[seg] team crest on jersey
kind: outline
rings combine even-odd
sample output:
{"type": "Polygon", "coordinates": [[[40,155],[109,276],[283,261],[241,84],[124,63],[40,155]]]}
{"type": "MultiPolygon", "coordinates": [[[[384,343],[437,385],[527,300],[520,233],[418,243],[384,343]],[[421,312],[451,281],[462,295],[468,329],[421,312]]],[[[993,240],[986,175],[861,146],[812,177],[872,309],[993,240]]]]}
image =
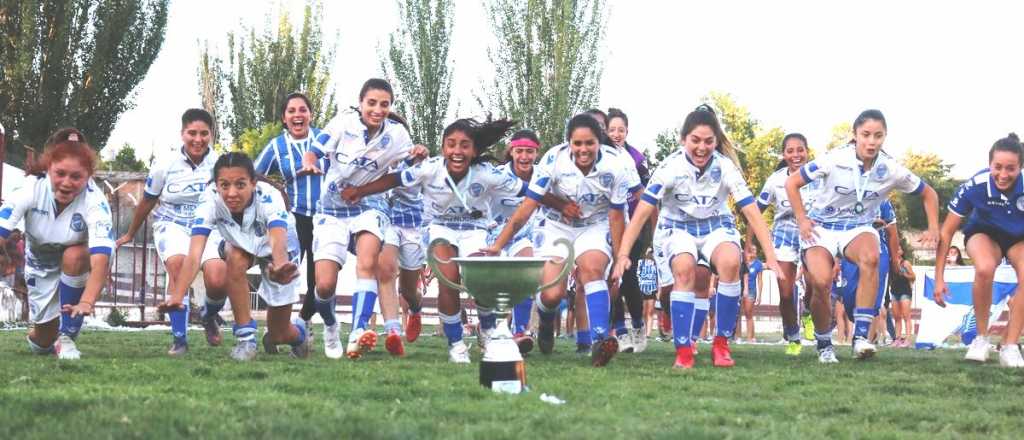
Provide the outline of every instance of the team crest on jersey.
{"type": "Polygon", "coordinates": [[[469,188],[469,190],[470,194],[474,197],[479,197],[482,193],[484,189],[482,184],[478,183],[472,183],[469,188]]]}
{"type": "Polygon", "coordinates": [[[272,199],[270,195],[268,194],[262,195],[261,202],[265,204],[269,204],[272,203],[272,199]]]}
{"type": "Polygon", "coordinates": [[[599,177],[600,184],[604,187],[609,187],[612,185],[614,177],[613,177],[611,173],[602,173],[599,177]]]}
{"type": "Polygon", "coordinates": [[[389,134],[384,134],[381,138],[380,143],[380,148],[387,147],[391,140],[391,138],[389,134]]]}
{"type": "Polygon", "coordinates": [[[545,237],[543,233],[539,231],[534,234],[534,243],[535,247],[539,248],[543,245],[545,237]]]}
{"type": "Polygon", "coordinates": [[[1016,199],[1016,206],[1020,211],[1024,211],[1024,195],[1020,196],[1016,199]]]}
{"type": "Polygon", "coordinates": [[[826,215],[830,215],[834,214],[836,210],[834,206],[828,205],[824,210],[824,211],[826,215]]]}
{"type": "Polygon", "coordinates": [[[888,170],[887,166],[883,163],[879,163],[875,168],[874,172],[874,176],[876,180],[883,180],[887,176],[888,170]]]}
{"type": "Polygon", "coordinates": [[[9,219],[11,215],[13,212],[13,208],[10,206],[6,206],[1,209],[0,210],[0,218],[5,219],[9,219]]]}
{"type": "Polygon", "coordinates": [[[547,158],[546,162],[548,165],[553,164],[556,159],[557,156],[555,155],[551,155],[547,158]]]}
{"type": "Polygon", "coordinates": [[[262,237],[266,235],[266,227],[260,222],[254,222],[254,232],[257,237],[262,237]]]}
{"type": "Polygon", "coordinates": [[[83,216],[79,213],[75,213],[72,217],[70,225],[72,231],[77,232],[83,232],[85,229],[85,222],[83,216]]]}
{"type": "Polygon", "coordinates": [[[713,166],[709,172],[709,176],[712,182],[716,184],[720,182],[722,177],[722,173],[721,168],[717,166],[713,166]]]}
{"type": "Polygon", "coordinates": [[[331,182],[328,186],[328,191],[332,193],[338,192],[338,186],[336,182],[331,182]]]}

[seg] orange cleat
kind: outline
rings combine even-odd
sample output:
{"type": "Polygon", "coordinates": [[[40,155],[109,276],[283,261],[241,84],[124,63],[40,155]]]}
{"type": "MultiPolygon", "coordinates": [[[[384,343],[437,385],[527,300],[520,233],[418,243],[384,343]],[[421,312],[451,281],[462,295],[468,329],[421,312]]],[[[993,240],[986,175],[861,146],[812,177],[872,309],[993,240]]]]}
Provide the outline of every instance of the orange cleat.
{"type": "Polygon", "coordinates": [[[731,357],[731,353],[728,342],[728,339],[722,336],[716,336],[714,339],[711,352],[712,354],[713,365],[716,367],[732,367],[736,364],[731,357]]]}
{"type": "Polygon", "coordinates": [[[390,330],[385,342],[385,349],[392,355],[398,357],[404,356],[404,345],[401,336],[397,330],[390,330]]]}
{"type": "Polygon", "coordinates": [[[421,333],[422,329],[422,320],[421,313],[415,313],[408,316],[405,332],[406,336],[406,341],[411,343],[416,341],[421,333]]]}
{"type": "Polygon", "coordinates": [[[350,359],[355,360],[360,358],[364,354],[372,350],[376,346],[377,340],[377,335],[375,331],[357,330],[360,334],[355,335],[355,338],[350,339],[346,352],[346,356],[350,359]]]}
{"type": "Polygon", "coordinates": [[[695,359],[693,346],[681,346],[676,349],[676,358],[672,368],[685,369],[691,369],[694,367],[695,359]]]}

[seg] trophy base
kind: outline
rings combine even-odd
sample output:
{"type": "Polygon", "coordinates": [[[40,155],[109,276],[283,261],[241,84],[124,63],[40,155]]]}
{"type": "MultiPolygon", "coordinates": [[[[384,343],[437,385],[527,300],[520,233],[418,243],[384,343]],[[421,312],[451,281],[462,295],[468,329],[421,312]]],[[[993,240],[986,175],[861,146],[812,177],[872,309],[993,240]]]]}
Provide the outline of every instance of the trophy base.
{"type": "Polygon", "coordinates": [[[479,380],[481,385],[496,392],[513,394],[517,394],[527,391],[525,365],[523,359],[508,327],[507,320],[502,319],[497,322],[497,327],[487,345],[486,350],[480,364],[479,380]]]}

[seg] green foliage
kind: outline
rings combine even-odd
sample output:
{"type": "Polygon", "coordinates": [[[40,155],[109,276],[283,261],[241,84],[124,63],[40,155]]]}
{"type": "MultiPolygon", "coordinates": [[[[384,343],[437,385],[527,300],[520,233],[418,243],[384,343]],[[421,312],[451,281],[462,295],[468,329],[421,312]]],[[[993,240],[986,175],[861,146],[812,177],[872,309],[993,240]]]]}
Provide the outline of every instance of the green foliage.
{"type": "Polygon", "coordinates": [[[451,99],[452,64],[449,55],[450,41],[453,25],[454,9],[452,0],[397,0],[400,22],[397,33],[390,34],[388,53],[382,55],[381,68],[396,91],[396,112],[407,118],[414,141],[425,144],[434,155],[439,151],[440,137],[451,99]]]}
{"type": "MultiPolygon", "coordinates": [[[[953,196],[961,182],[951,176],[952,163],[947,163],[935,153],[919,152],[908,150],[900,160],[903,164],[933,188],[938,193],[940,214],[953,196]]],[[[917,230],[927,229],[927,220],[920,195],[899,194],[892,198],[900,226],[917,230]]]]}
{"type": "Polygon", "coordinates": [[[108,170],[115,171],[130,171],[143,172],[148,171],[148,167],[146,163],[136,158],[135,151],[133,147],[126,142],[118,151],[113,160],[104,162],[103,167],[108,170]]]}
{"type": "Polygon", "coordinates": [[[602,44],[605,34],[607,8],[605,0],[486,0],[485,5],[497,41],[496,46],[488,49],[488,57],[495,69],[494,80],[484,84],[484,96],[476,97],[481,107],[494,110],[498,115],[512,118],[520,122],[519,127],[535,129],[545,149],[563,142],[565,123],[573,115],[594,106],[599,95],[601,75],[603,71],[602,44]]]}
{"type": "Polygon", "coordinates": [[[6,1],[0,4],[0,118],[7,129],[7,161],[21,165],[26,155],[26,145],[39,150],[48,136],[59,127],[74,126],[85,134],[94,148],[99,149],[105,145],[119,115],[133,107],[134,90],[145,76],[162,46],[167,19],[168,0],[47,0],[43,1],[6,1]],[[13,141],[14,130],[20,134],[19,140],[13,141]]]}
{"type": "Polygon", "coordinates": [[[829,141],[826,145],[826,152],[840,146],[846,145],[852,138],[852,124],[848,122],[845,122],[834,125],[831,131],[831,136],[829,141]]]}
{"type": "Polygon", "coordinates": [[[245,152],[250,157],[255,160],[272,139],[282,134],[283,126],[281,122],[270,122],[258,128],[252,128],[244,130],[235,140],[234,149],[245,152]]]}
{"type": "Polygon", "coordinates": [[[652,170],[656,169],[663,160],[673,153],[681,148],[680,143],[679,129],[668,129],[659,133],[655,140],[656,149],[653,156],[648,157],[652,170]]]}
{"type": "Polygon", "coordinates": [[[127,325],[127,319],[124,313],[117,307],[111,308],[106,320],[107,324],[113,327],[122,327],[127,325]]]}
{"type": "Polygon", "coordinates": [[[200,96],[208,110],[230,109],[220,120],[234,139],[238,139],[245,130],[281,120],[280,107],[288,94],[297,91],[305,93],[311,100],[313,107],[313,126],[322,127],[338,112],[334,102],[335,94],[330,73],[334,63],[335,45],[325,46],[322,34],[323,7],[320,1],[308,0],[305,6],[301,28],[295,29],[283,4],[278,7],[277,27],[269,26],[264,33],[257,35],[255,28],[243,26],[240,33],[230,32],[227,37],[228,58],[227,63],[210,53],[209,46],[200,51],[200,64],[197,74],[200,85],[200,96]],[[230,94],[230,105],[224,107],[223,83],[230,94]]]}

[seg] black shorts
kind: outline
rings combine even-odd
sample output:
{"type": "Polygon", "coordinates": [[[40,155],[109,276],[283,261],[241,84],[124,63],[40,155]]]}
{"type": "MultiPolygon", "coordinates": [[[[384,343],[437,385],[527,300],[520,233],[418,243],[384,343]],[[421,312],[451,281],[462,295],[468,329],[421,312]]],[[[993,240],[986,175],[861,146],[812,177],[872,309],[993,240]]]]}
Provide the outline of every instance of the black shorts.
{"type": "Polygon", "coordinates": [[[1003,257],[1006,257],[1009,249],[1016,244],[1024,240],[1024,237],[1016,237],[999,229],[988,226],[968,223],[963,229],[964,239],[965,246],[968,243],[971,237],[976,234],[983,234],[996,243],[1002,251],[1003,257]]]}

